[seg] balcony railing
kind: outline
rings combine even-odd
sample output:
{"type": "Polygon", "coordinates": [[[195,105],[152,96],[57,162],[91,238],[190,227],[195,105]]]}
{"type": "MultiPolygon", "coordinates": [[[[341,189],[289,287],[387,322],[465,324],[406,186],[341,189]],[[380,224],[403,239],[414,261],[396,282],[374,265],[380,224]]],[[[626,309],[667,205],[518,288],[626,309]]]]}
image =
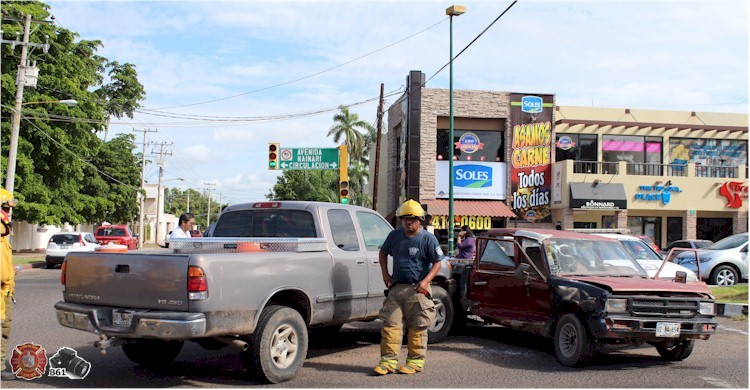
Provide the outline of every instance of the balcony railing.
{"type": "Polygon", "coordinates": [[[603,174],[619,174],[618,166],[618,162],[607,162],[585,161],[574,161],[574,173],[580,173],[603,174]]]}
{"type": "Polygon", "coordinates": [[[705,177],[728,178],[737,178],[737,167],[721,166],[713,166],[695,165],[695,177],[705,177]]]}
{"type": "MultiPolygon", "coordinates": [[[[625,170],[627,175],[645,176],[660,176],[687,177],[692,169],[693,164],[663,164],[643,163],[607,162],[586,161],[573,161],[573,173],[580,174],[619,174],[619,167],[620,163],[625,164],[625,170]]],[[[694,167],[694,173],[690,173],[694,177],[717,178],[739,178],[740,169],[745,169],[745,177],[748,178],[748,167],[722,166],[709,166],[696,164],[694,167]]]]}

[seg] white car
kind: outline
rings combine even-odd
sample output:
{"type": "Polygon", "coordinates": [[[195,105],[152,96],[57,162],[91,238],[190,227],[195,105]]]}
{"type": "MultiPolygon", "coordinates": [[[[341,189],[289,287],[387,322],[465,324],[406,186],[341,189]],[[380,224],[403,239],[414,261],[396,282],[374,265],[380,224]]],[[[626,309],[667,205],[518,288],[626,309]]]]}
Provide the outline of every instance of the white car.
{"type": "Polygon", "coordinates": [[[84,232],[61,232],[53,235],[50,239],[47,246],[45,260],[47,269],[52,268],[58,264],[62,264],[67,253],[76,251],[80,252],[95,251],[100,245],[97,241],[92,233],[84,232]]]}
{"type": "MultiPolygon", "coordinates": [[[[628,252],[632,255],[651,278],[655,277],[657,272],[664,262],[664,259],[647,244],[639,238],[631,235],[623,234],[597,233],[596,235],[616,239],[621,242],[628,252]]],[[[687,275],[687,282],[698,282],[697,275],[691,270],[683,266],[670,262],[666,262],[659,276],[660,279],[674,279],[677,271],[684,271],[687,275]]]]}

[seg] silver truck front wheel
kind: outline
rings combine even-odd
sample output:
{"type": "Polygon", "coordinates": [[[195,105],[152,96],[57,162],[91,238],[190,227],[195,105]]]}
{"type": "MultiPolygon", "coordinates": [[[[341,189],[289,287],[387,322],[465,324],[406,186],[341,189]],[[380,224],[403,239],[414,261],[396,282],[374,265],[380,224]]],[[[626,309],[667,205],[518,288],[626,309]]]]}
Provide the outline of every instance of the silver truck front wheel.
{"type": "Polygon", "coordinates": [[[454,309],[452,300],[445,289],[436,285],[432,285],[432,299],[435,305],[436,315],[435,323],[428,329],[428,343],[437,343],[445,340],[452,327],[454,316],[454,309]]]}
{"type": "Polygon", "coordinates": [[[244,367],[252,377],[266,383],[278,383],[290,380],[298,373],[305,359],[308,348],[308,335],[306,325],[300,314],[292,308],[281,306],[270,306],[263,310],[250,343],[252,347],[241,354],[244,367]]]}

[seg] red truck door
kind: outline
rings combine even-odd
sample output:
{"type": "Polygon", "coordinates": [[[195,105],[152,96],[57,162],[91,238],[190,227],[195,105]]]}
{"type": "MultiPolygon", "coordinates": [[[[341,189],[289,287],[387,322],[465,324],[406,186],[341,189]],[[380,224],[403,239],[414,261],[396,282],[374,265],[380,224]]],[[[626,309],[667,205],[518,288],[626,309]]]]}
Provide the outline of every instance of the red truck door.
{"type": "Polygon", "coordinates": [[[473,305],[472,310],[475,314],[491,318],[499,323],[510,323],[520,325],[525,328],[540,328],[550,314],[551,296],[546,280],[546,270],[543,266],[544,259],[539,246],[527,250],[526,256],[522,253],[523,249],[511,239],[488,239],[483,251],[475,261],[475,266],[470,277],[470,298],[473,305]],[[530,267],[526,274],[516,275],[517,266],[523,262],[528,264],[533,261],[536,268],[530,267]]]}
{"type": "Polygon", "coordinates": [[[516,266],[516,259],[518,255],[518,248],[512,240],[504,239],[487,239],[484,249],[475,261],[475,266],[471,273],[469,284],[470,298],[473,306],[472,310],[474,314],[495,319],[518,318],[518,305],[516,301],[522,286],[522,282],[514,277],[516,266]]]}

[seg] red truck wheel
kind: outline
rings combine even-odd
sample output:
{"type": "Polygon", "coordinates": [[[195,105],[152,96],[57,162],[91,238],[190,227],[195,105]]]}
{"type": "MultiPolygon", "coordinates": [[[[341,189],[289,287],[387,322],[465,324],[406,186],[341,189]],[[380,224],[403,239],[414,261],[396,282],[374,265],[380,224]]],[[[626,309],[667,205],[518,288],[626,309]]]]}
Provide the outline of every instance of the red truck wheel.
{"type": "Polygon", "coordinates": [[[578,317],[574,314],[568,313],[561,318],[556,327],[554,341],[556,355],[561,364],[570,367],[578,367],[586,365],[590,360],[594,351],[592,339],[587,330],[578,317]]]}
{"type": "Polygon", "coordinates": [[[672,343],[666,343],[656,344],[655,347],[664,360],[671,361],[680,361],[686,359],[693,351],[695,341],[691,339],[692,340],[683,340],[672,343]]]}

